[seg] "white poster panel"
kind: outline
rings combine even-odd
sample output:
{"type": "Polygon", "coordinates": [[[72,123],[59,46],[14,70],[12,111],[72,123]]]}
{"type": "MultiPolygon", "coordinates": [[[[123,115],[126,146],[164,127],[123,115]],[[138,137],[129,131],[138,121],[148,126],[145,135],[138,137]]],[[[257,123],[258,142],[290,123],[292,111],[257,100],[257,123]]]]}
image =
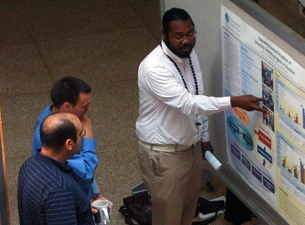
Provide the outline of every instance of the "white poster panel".
{"type": "Polygon", "coordinates": [[[232,166],[244,179],[252,189],[258,193],[283,216],[291,224],[303,225],[305,220],[305,70],[293,59],[280,48],[246,23],[238,16],[222,5],[221,10],[221,23],[223,70],[223,84],[225,96],[232,96],[250,94],[268,99],[260,104],[268,110],[268,114],[257,112],[248,112],[238,108],[225,112],[227,136],[227,153],[232,166]]]}

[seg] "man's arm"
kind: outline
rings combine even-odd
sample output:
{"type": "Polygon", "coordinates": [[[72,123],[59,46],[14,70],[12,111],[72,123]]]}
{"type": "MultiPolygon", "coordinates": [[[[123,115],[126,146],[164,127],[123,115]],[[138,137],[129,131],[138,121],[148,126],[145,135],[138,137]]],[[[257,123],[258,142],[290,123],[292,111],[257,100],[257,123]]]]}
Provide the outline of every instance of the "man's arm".
{"type": "Polygon", "coordinates": [[[77,154],[73,156],[68,160],[68,164],[72,167],[74,172],[82,179],[81,182],[78,178],[78,183],[80,184],[82,188],[86,188],[90,186],[94,177],[94,173],[98,164],[98,159],[96,155],[96,140],[91,138],[82,138],[82,144],[81,151],[77,154]]]}
{"type": "Polygon", "coordinates": [[[96,154],[96,143],[97,143],[95,139],[93,139],[92,128],[91,120],[85,116],[83,116],[81,120],[82,125],[84,130],[86,131],[86,135],[82,138],[82,144],[81,151],[77,154],[73,156],[68,160],[68,164],[72,167],[74,172],[78,175],[78,179],[77,180],[79,184],[80,184],[82,188],[86,188],[90,186],[92,183],[94,177],[94,173],[98,164],[98,160],[96,154]]]}
{"type": "Polygon", "coordinates": [[[77,224],[75,201],[72,196],[72,193],[68,193],[68,191],[64,190],[59,190],[49,195],[51,196],[48,198],[50,199],[46,200],[45,205],[46,223],[49,224],[77,224]]]}
{"type": "Polygon", "coordinates": [[[206,116],[202,117],[202,120],[199,127],[200,131],[201,142],[202,158],[205,159],[205,152],[208,151],[212,152],[213,154],[213,148],[210,142],[209,132],[208,131],[208,127],[209,123],[208,118],[209,117],[206,116]]]}
{"type": "Polygon", "coordinates": [[[47,224],[59,224],[63,225],[78,224],[94,224],[93,218],[91,214],[91,209],[89,201],[85,202],[86,199],[81,199],[76,196],[69,190],[63,188],[55,191],[49,194],[48,199],[45,200],[45,208],[46,220],[47,224]]]}
{"type": "Polygon", "coordinates": [[[214,150],[210,142],[211,141],[206,141],[208,142],[201,142],[202,157],[204,159],[205,159],[205,155],[206,151],[210,151],[212,154],[214,150]]]}
{"type": "Polygon", "coordinates": [[[93,138],[92,128],[92,124],[90,119],[88,118],[89,117],[83,116],[81,120],[82,125],[84,130],[86,131],[85,137],[88,138],[93,138]]]}
{"type": "Polygon", "coordinates": [[[159,99],[163,103],[179,110],[183,113],[189,115],[198,115],[205,116],[213,114],[219,112],[231,109],[233,107],[239,107],[249,111],[256,110],[263,112],[268,110],[259,107],[259,102],[266,99],[256,97],[252,95],[248,95],[228,97],[217,97],[201,95],[194,95],[187,92],[183,85],[177,82],[177,80],[172,73],[164,68],[155,68],[150,71],[141,77],[140,82],[141,87],[142,87],[152,95],[159,99]]]}

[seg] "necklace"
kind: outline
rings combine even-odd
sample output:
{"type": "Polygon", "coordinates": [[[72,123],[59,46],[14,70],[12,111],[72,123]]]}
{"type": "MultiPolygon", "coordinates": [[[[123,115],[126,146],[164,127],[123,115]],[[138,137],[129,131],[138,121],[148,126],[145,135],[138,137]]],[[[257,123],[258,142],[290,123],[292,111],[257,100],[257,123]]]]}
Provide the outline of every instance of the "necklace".
{"type": "MultiPolygon", "coordinates": [[[[194,68],[192,64],[192,60],[190,56],[188,56],[190,66],[194,80],[196,92],[195,95],[198,95],[199,94],[198,89],[198,85],[196,76],[194,68]]],[[[184,85],[188,92],[189,92],[186,82],[184,78],[180,69],[174,60],[168,55],[164,52],[164,49],[163,51],[164,53],[170,60],[175,66],[181,77],[183,81],[184,85]]],[[[202,124],[200,122],[196,122],[197,127],[198,126],[202,124]]],[[[160,44],[160,45],[163,50],[162,45],[162,44],[160,44]]],[[[196,117],[197,118],[198,118],[197,114],[196,117]]]]}
{"type": "MultiPolygon", "coordinates": [[[[194,94],[197,95],[198,95],[198,85],[196,76],[194,68],[192,64],[192,60],[190,56],[188,57],[190,66],[194,80],[196,93],[194,94]]],[[[176,63],[169,55],[165,54],[175,66],[181,77],[183,81],[184,85],[188,92],[189,92],[189,90],[187,86],[187,84],[184,78],[180,69],[176,63]]]]}

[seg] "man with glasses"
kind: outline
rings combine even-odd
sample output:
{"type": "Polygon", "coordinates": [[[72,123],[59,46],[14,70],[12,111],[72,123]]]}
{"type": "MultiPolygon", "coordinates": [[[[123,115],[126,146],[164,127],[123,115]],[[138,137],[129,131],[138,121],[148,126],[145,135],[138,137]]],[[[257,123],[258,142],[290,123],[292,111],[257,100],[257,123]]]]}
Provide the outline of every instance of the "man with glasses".
{"type": "Polygon", "coordinates": [[[86,134],[78,117],[70,113],[55,113],[47,117],[42,123],[40,134],[42,145],[41,149],[33,156],[27,160],[20,169],[18,181],[18,208],[20,224],[37,224],[41,225],[48,224],[86,224],[94,225],[93,216],[89,200],[75,179],[71,166],[67,165],[67,160],[75,155],[79,153],[82,143],[82,137],[86,134]]]}
{"type": "Polygon", "coordinates": [[[40,115],[36,124],[35,129],[32,150],[34,155],[36,154],[37,150],[41,148],[42,144],[40,136],[40,127],[43,120],[51,114],[61,112],[69,112],[77,116],[81,121],[85,134],[82,140],[82,144],[81,151],[69,159],[68,163],[73,169],[76,175],[78,182],[90,200],[92,198],[97,199],[101,194],[98,186],[94,177],[94,173],[98,164],[98,160],[96,154],[96,140],[93,139],[91,122],[85,115],[87,111],[91,110],[90,105],[90,98],[91,88],[87,83],[80,79],[72,76],[67,76],[56,81],[51,90],[50,96],[53,103],[45,108],[40,115]]]}
{"type": "Polygon", "coordinates": [[[165,12],[162,20],[163,32],[163,41],[140,63],[138,74],[139,98],[140,103],[139,114],[136,124],[136,132],[139,144],[138,153],[141,172],[144,183],[152,197],[153,211],[152,225],[191,225],[194,216],[199,195],[201,182],[202,160],[206,150],[213,151],[209,138],[208,129],[208,115],[230,109],[234,107],[240,107],[246,110],[257,110],[263,112],[267,111],[259,107],[259,103],[264,98],[257,98],[251,95],[228,97],[209,97],[203,95],[203,79],[197,55],[193,49],[196,41],[196,30],[192,19],[184,9],[173,8],[165,12]]]}

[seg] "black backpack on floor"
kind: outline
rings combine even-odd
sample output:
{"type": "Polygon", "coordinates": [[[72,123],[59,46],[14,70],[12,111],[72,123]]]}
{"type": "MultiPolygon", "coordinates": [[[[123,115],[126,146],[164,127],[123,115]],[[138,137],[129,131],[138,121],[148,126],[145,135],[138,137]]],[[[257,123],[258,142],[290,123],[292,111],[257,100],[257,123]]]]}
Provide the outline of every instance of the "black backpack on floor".
{"type": "MultiPolygon", "coordinates": [[[[123,204],[119,210],[123,215],[125,219],[125,224],[132,225],[152,225],[152,204],[150,200],[150,197],[147,191],[144,191],[125,198],[123,198],[123,204]],[[133,222],[133,218],[137,222],[135,223],[133,222]]],[[[198,203],[196,211],[195,218],[200,212],[204,215],[211,213],[216,213],[211,218],[201,221],[193,222],[192,225],[205,225],[213,222],[216,218],[218,211],[224,210],[225,206],[224,201],[210,201],[201,197],[199,197],[198,203]]]]}

